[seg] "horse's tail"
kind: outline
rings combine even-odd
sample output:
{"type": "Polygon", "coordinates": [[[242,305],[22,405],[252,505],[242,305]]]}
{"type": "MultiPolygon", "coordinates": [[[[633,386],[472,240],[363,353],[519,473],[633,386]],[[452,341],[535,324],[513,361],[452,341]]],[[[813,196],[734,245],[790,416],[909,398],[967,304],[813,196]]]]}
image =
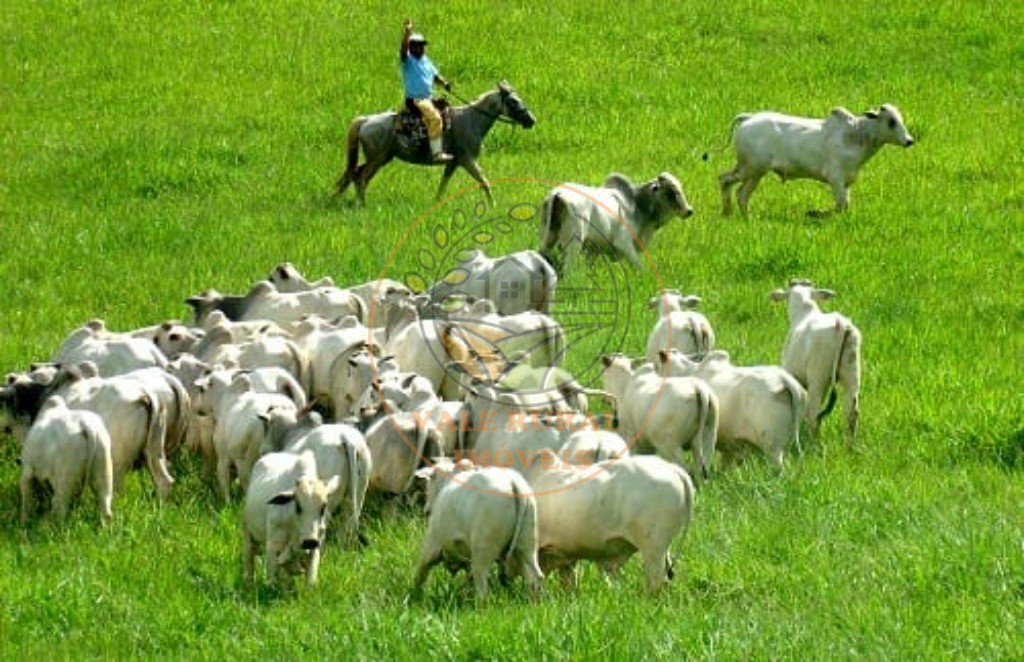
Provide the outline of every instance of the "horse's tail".
{"type": "Polygon", "coordinates": [[[729,138],[726,142],[716,149],[712,149],[703,153],[702,160],[707,161],[709,160],[711,153],[718,153],[725,150],[731,143],[737,125],[751,117],[751,113],[739,113],[733,120],[730,126],[729,138]]]}
{"type": "Polygon", "coordinates": [[[357,168],[359,153],[359,135],[362,127],[366,121],[366,117],[360,116],[355,119],[351,124],[347,133],[346,146],[346,168],[337,184],[337,194],[341,195],[344,191],[354,180],[357,168]]]}

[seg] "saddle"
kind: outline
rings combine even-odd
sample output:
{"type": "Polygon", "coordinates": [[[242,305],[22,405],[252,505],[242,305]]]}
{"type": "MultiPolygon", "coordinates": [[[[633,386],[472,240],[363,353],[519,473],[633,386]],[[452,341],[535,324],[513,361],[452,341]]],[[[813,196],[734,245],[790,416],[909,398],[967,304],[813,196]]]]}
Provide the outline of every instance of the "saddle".
{"type": "MultiPolygon", "coordinates": [[[[396,133],[406,136],[415,141],[424,141],[428,139],[426,128],[419,111],[410,99],[406,99],[404,107],[395,114],[394,129],[396,133]]],[[[446,98],[435,98],[431,99],[441,115],[443,131],[447,132],[450,128],[451,118],[451,106],[446,98]]]]}

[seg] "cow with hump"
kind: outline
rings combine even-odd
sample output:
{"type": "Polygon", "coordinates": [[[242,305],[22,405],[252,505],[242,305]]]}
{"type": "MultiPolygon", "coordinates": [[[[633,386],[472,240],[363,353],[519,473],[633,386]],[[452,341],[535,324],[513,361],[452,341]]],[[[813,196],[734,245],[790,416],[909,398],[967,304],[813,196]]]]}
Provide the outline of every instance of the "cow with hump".
{"type": "Polygon", "coordinates": [[[539,252],[551,261],[555,246],[561,251],[560,271],[569,272],[583,249],[605,253],[612,261],[625,257],[636,267],[640,267],[643,253],[650,244],[656,232],[661,229],[675,216],[685,219],[694,213],[677,178],[668,172],[663,172],[654,179],[639,185],[633,184],[626,176],[616,173],[610,174],[599,188],[571,183],[562,184],[549,193],[543,203],[539,252]]]}
{"type": "Polygon", "coordinates": [[[845,211],[849,203],[849,189],[855,181],[861,168],[886,143],[910,148],[915,140],[906,127],[900,112],[894,105],[883,104],[880,109],[868,111],[856,117],[843,107],[834,108],[825,119],[796,117],[775,112],[742,113],[733,120],[733,142],[735,146],[737,162],[735,168],[719,176],[724,216],[732,211],[732,188],[740,183],[737,199],[741,213],[746,217],[750,198],[765,173],[775,172],[783,182],[789,179],[812,179],[830,184],[835,202],[835,212],[845,211]]]}

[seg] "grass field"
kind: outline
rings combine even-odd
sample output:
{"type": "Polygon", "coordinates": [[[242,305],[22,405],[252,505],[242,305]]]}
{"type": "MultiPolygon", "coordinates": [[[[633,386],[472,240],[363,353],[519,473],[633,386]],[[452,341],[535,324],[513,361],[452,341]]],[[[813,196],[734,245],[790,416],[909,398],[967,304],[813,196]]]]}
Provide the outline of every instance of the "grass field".
{"type": "MultiPolygon", "coordinates": [[[[207,288],[240,293],[282,260],[345,284],[413,273],[434,228],[483,199],[477,190],[434,208],[439,171],[392,163],[371,183],[365,210],[330,195],[342,166],[342,139],[353,116],[396,106],[401,94],[396,55],[402,20],[409,13],[432,41],[429,52],[462,96],[473,98],[507,77],[539,119],[532,132],[496,127],[480,161],[495,183],[498,210],[540,202],[544,188],[523,179],[596,183],[613,170],[643,181],[666,169],[679,176],[698,214],[663,231],[652,245],[647,269],[627,272],[623,304],[631,311],[622,349],[639,355],[655,316],[641,305],[661,284],[701,295],[720,342],[739,364],[776,362],[786,330],[785,312],[765,296],[792,276],[805,276],[840,293],[832,306],[856,321],[865,336],[861,434],[855,449],[844,445],[838,415],[826,420],[822,437],[778,477],[759,459],[720,475],[700,490],[691,534],[673,548],[681,572],[663,596],[643,598],[637,559],[611,585],[591,566],[574,593],[552,580],[536,605],[517,584],[479,607],[458,581],[436,572],[422,602],[406,598],[424,524],[415,513],[378,511],[366,520],[372,545],[361,552],[326,551],[319,586],[292,599],[241,586],[239,509],[219,507],[188,458],[175,463],[176,494],[161,508],[145,475],[133,474],[116,500],[112,530],[97,531],[95,507],[87,501],[62,528],[43,521],[19,528],[15,441],[0,438],[0,658],[292,656],[390,658],[633,658],[637,657],[1011,659],[1024,658],[1024,190],[1023,186],[1024,18],[1011,2],[741,2],[448,3],[230,2],[43,3],[12,0],[0,15],[0,232],[1,237],[0,367],[9,372],[48,358],[69,331],[94,316],[121,330],[186,316],[185,297],[207,288]],[[766,179],[752,201],[750,219],[720,217],[717,174],[733,165],[728,151],[703,162],[700,153],[722,144],[735,113],[768,108],[817,117],[841,104],[858,113],[887,101],[899,105],[918,144],[909,151],[887,146],[861,172],[848,215],[812,222],[804,212],[832,202],[824,185],[766,179]]],[[[536,227],[524,222],[493,240],[493,252],[536,246],[536,227]]],[[[583,345],[572,360],[580,363],[600,348],[583,345]]],[[[473,183],[459,172],[452,194],[473,183]]]]}

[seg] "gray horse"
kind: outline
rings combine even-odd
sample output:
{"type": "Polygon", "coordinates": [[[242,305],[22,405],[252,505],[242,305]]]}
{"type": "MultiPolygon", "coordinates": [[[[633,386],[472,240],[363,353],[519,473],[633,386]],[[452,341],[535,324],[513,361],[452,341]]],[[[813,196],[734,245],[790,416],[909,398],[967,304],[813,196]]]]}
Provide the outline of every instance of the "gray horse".
{"type": "MultiPolygon", "coordinates": [[[[477,161],[483,140],[496,121],[518,124],[529,130],[537,121],[523,101],[506,82],[502,81],[496,89],[482,95],[470,104],[451,108],[451,125],[444,135],[444,150],[454,158],[446,163],[438,192],[439,199],[443,196],[449,181],[457,167],[463,167],[477,181],[482,184],[490,204],[494,203],[489,183],[477,161]]],[[[419,165],[432,165],[429,154],[418,142],[395,131],[397,112],[387,112],[373,115],[356,117],[349,128],[347,142],[347,167],[337,184],[337,192],[339,196],[354,182],[359,203],[365,206],[365,190],[375,173],[395,157],[407,162],[419,165]],[[367,160],[362,164],[357,166],[360,146],[367,160]]]]}

